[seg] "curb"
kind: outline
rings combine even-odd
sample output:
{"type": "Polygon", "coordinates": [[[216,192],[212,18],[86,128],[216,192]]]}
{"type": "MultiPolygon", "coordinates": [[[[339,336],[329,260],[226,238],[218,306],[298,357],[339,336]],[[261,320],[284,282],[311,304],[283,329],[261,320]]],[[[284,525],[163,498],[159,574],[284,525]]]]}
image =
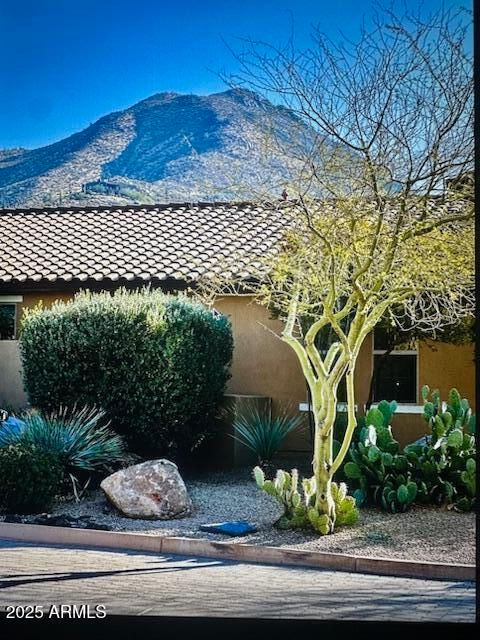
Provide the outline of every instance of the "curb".
{"type": "Polygon", "coordinates": [[[272,565],[304,567],[360,573],[433,580],[464,581],[476,581],[476,565],[437,563],[356,556],[324,552],[295,550],[241,543],[222,542],[182,537],[164,537],[147,534],[81,529],[43,525],[8,523],[0,523],[0,539],[10,540],[42,544],[75,545],[112,549],[141,551],[187,555],[272,565]]]}

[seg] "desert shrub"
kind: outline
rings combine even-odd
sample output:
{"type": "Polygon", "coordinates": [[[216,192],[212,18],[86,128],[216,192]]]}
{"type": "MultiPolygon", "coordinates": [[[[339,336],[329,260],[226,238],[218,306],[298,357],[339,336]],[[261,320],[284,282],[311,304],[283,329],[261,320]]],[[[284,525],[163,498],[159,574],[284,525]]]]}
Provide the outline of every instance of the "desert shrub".
{"type": "Polygon", "coordinates": [[[19,513],[36,513],[47,510],[51,505],[55,496],[59,492],[63,474],[63,466],[57,456],[31,444],[17,443],[0,449],[0,508],[8,512],[19,513]]]}
{"type": "Polygon", "coordinates": [[[81,292],[70,302],[57,302],[49,309],[36,308],[26,313],[21,330],[21,350],[25,385],[31,404],[47,413],[60,406],[69,407],[87,405],[101,408],[115,431],[124,436],[132,449],[150,456],[159,454],[174,457],[177,452],[191,452],[210,432],[212,423],[224,393],[233,346],[230,323],[227,318],[183,296],[168,296],[157,290],[128,291],[120,288],[114,294],[81,292]]]}

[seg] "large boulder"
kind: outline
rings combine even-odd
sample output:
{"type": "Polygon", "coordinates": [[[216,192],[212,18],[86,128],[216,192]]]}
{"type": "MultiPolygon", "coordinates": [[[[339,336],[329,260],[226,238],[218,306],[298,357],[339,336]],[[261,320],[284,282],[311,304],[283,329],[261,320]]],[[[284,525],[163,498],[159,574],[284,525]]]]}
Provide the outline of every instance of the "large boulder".
{"type": "Polygon", "coordinates": [[[175,464],[165,459],[159,459],[138,464],[116,472],[104,479],[100,485],[110,501],[125,515],[132,518],[151,519],[158,519],[163,520],[187,516],[191,512],[192,504],[183,481],[175,464]]]}

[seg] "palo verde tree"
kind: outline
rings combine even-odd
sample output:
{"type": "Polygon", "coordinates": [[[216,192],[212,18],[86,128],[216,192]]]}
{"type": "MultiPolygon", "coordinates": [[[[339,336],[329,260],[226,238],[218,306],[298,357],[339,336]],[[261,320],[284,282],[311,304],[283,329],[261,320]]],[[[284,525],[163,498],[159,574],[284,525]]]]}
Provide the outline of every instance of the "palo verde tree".
{"type": "MultiPolygon", "coordinates": [[[[434,330],[458,322],[473,312],[473,201],[464,176],[472,175],[473,149],[473,108],[472,63],[468,50],[469,21],[463,14],[442,10],[426,18],[419,15],[395,15],[390,9],[376,15],[371,30],[363,29],[358,43],[333,44],[316,29],[310,49],[298,52],[290,41],[284,49],[260,42],[244,41],[244,49],[236,55],[240,71],[229,82],[281,100],[314,132],[308,143],[305,137],[272,138],[270,144],[280,144],[289,161],[288,198],[276,204],[265,204],[266,215],[281,214],[285,228],[283,239],[274,252],[252,262],[250,276],[258,266],[257,276],[242,284],[243,291],[250,291],[257,301],[275,312],[285,323],[281,337],[295,352],[310,390],[315,429],[313,466],[314,476],[304,487],[308,505],[322,518],[321,533],[332,533],[337,519],[338,487],[332,481],[347,453],[356,424],[354,374],[359,352],[367,336],[386,314],[398,327],[434,330]],[[333,456],[333,432],[339,384],[345,379],[348,425],[339,451],[333,456]],[[460,180],[465,189],[446,189],[446,184],[460,180]],[[334,338],[326,345],[320,338],[326,330],[334,338]]],[[[223,271],[216,290],[230,286],[227,269],[223,271]]]]}

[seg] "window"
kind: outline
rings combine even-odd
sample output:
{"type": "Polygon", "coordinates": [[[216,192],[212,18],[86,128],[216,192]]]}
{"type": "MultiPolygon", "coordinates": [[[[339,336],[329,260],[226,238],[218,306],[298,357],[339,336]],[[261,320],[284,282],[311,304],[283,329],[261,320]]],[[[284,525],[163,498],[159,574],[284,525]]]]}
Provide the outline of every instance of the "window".
{"type": "Polygon", "coordinates": [[[376,328],[374,332],[373,361],[374,370],[376,374],[374,386],[373,400],[377,402],[384,399],[389,401],[394,400],[400,403],[416,404],[418,400],[417,396],[418,382],[417,368],[418,354],[416,342],[411,342],[396,346],[391,352],[387,354],[387,344],[386,335],[380,328],[376,328]]]}
{"type": "Polygon", "coordinates": [[[0,340],[9,340],[15,338],[16,320],[16,303],[6,303],[0,301],[0,340]]]}
{"type": "Polygon", "coordinates": [[[0,295],[0,340],[12,340],[16,338],[17,318],[17,303],[23,302],[23,295],[0,295]]]}

